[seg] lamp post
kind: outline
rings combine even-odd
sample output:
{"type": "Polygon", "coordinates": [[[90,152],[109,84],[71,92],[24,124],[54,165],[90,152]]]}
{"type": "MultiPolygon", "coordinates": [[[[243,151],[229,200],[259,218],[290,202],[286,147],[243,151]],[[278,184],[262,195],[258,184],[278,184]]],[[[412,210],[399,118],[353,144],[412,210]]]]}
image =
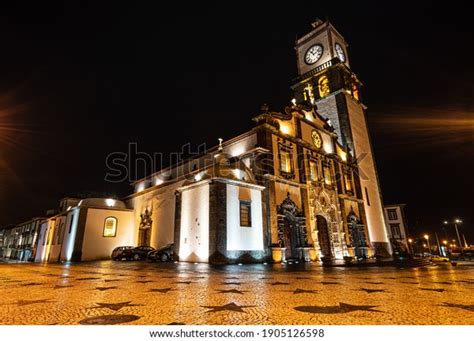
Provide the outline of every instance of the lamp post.
{"type": "Polygon", "coordinates": [[[410,238],[408,240],[409,245],[408,243],[409,251],[409,253],[413,253],[413,248],[412,244],[413,240],[414,239],[410,238]]]}
{"type": "MultiPolygon", "coordinates": [[[[462,222],[463,221],[457,218],[454,221],[454,225],[456,232],[458,240],[459,245],[461,249],[461,253],[463,249],[463,244],[462,244],[458,229],[458,224],[461,224],[462,222]]],[[[448,223],[448,221],[444,221],[444,224],[447,225],[448,223]]]]}
{"type": "Polygon", "coordinates": [[[431,247],[429,239],[429,235],[425,234],[424,237],[426,239],[429,251],[430,255],[431,253],[431,247]]]}
{"type": "Polygon", "coordinates": [[[444,256],[447,256],[448,252],[447,254],[447,246],[448,242],[447,240],[443,240],[442,242],[444,246],[444,251],[443,249],[444,256]]]}

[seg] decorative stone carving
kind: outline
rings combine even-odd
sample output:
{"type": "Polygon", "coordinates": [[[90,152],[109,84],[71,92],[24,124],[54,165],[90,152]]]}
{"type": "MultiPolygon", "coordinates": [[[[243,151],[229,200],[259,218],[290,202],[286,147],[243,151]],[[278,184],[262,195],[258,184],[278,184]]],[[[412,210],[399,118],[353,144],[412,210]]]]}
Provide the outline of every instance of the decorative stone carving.
{"type": "Polygon", "coordinates": [[[329,236],[332,252],[337,258],[342,258],[347,252],[347,247],[343,232],[343,220],[341,219],[341,215],[338,209],[338,200],[336,192],[320,187],[312,186],[310,185],[308,189],[309,193],[309,202],[311,218],[314,220],[314,227],[312,231],[312,236],[315,243],[315,247],[318,253],[321,253],[321,245],[319,245],[319,228],[316,223],[316,218],[318,215],[323,217],[328,223],[323,227],[328,229],[327,234],[329,236]]]}
{"type": "Polygon", "coordinates": [[[140,220],[139,229],[147,229],[151,227],[152,225],[152,210],[149,211],[147,207],[144,212],[140,214],[140,220]]]}
{"type": "Polygon", "coordinates": [[[295,257],[297,256],[291,253],[298,248],[307,247],[308,243],[305,222],[306,224],[306,219],[302,210],[300,210],[291,198],[289,192],[281,204],[277,206],[278,220],[278,230],[279,246],[282,248],[287,248],[287,252],[290,256],[295,257]],[[287,245],[289,240],[292,245],[287,245]]]}

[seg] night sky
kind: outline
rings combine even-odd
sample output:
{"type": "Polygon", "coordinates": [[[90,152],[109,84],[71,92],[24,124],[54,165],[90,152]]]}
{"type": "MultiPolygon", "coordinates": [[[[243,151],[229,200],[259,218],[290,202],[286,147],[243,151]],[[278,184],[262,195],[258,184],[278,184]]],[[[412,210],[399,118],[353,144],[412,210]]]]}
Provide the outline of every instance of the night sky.
{"type": "MultiPolygon", "coordinates": [[[[351,67],[364,84],[363,99],[368,108],[368,118],[385,203],[406,203],[409,225],[415,235],[439,229],[445,219],[463,218],[463,230],[473,243],[474,143],[474,37],[469,4],[454,1],[442,6],[419,1],[382,3],[378,1],[342,2],[338,1],[262,2],[201,2],[191,5],[156,2],[152,8],[141,2],[99,4],[68,1],[67,4],[38,2],[0,7],[0,225],[20,222],[56,206],[62,196],[89,195],[122,197],[133,190],[128,183],[105,183],[105,157],[112,152],[126,152],[128,143],[136,142],[141,152],[178,152],[184,143],[215,145],[218,137],[228,139],[253,127],[252,117],[258,114],[261,103],[269,103],[273,109],[280,110],[292,100],[291,81],[296,75],[294,39],[308,32],[315,17],[329,18],[348,42],[351,67]]],[[[132,178],[147,172],[141,168],[132,178]]]]}

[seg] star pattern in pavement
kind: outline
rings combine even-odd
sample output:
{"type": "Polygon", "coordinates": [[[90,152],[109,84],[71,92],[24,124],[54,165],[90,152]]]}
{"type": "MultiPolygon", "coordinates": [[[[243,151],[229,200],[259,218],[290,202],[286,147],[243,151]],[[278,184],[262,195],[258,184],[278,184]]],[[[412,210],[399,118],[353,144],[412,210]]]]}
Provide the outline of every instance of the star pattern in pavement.
{"type": "Polygon", "coordinates": [[[151,291],[150,292],[167,293],[170,291],[172,291],[176,289],[168,288],[153,288],[149,290],[151,291]]]}
{"type": "Polygon", "coordinates": [[[96,287],[95,290],[103,291],[112,290],[110,289],[115,289],[118,287],[114,286],[110,286],[108,287],[96,287]]]}
{"type": "Polygon", "coordinates": [[[438,288],[420,288],[420,290],[429,291],[440,292],[444,292],[445,290],[446,289],[438,288]]]}
{"type": "Polygon", "coordinates": [[[225,290],[225,289],[223,290],[215,290],[218,291],[220,293],[229,293],[242,294],[242,295],[246,292],[248,291],[243,291],[236,289],[231,289],[225,290]]]}
{"type": "Polygon", "coordinates": [[[15,303],[19,306],[23,306],[35,304],[46,303],[52,303],[51,299],[41,299],[39,300],[19,300],[15,303]]]}
{"type": "Polygon", "coordinates": [[[219,306],[201,306],[201,307],[209,309],[207,312],[209,313],[214,312],[226,311],[239,312],[246,313],[243,309],[253,307],[255,306],[244,306],[246,305],[240,306],[238,305],[233,302],[230,303],[225,305],[219,306]]]}
{"type": "Polygon", "coordinates": [[[41,285],[44,283],[39,283],[33,282],[35,283],[25,283],[18,285],[21,286],[25,287],[30,286],[36,286],[41,285]]]}
{"type": "Polygon", "coordinates": [[[103,316],[99,316],[87,318],[80,321],[79,320],[79,324],[84,325],[112,325],[126,323],[134,321],[140,319],[140,317],[135,315],[105,315],[103,316]]]}
{"type": "Polygon", "coordinates": [[[52,288],[55,289],[61,289],[66,288],[73,287],[73,285],[56,285],[52,288]]]}
{"type": "Polygon", "coordinates": [[[141,306],[137,304],[131,304],[132,301],[125,301],[127,302],[109,303],[94,303],[98,306],[96,307],[91,307],[94,308],[100,309],[103,308],[107,308],[116,311],[118,311],[123,308],[126,307],[141,306]]]}
{"type": "Polygon", "coordinates": [[[474,305],[455,304],[451,303],[443,302],[443,305],[439,305],[442,307],[457,308],[458,308],[472,312],[474,312],[474,305]]]}
{"type": "Polygon", "coordinates": [[[375,289],[363,288],[359,289],[368,293],[386,292],[385,291],[387,290],[381,289],[375,289]]]}
{"type": "Polygon", "coordinates": [[[317,314],[334,314],[347,313],[357,311],[363,311],[380,312],[379,310],[375,310],[376,306],[354,305],[344,303],[340,303],[336,306],[300,306],[293,308],[296,310],[301,312],[317,314]]]}
{"type": "Polygon", "coordinates": [[[289,283],[285,282],[276,281],[276,282],[271,283],[272,286],[281,285],[289,285],[289,283]]]}
{"type": "Polygon", "coordinates": [[[309,293],[314,294],[318,292],[317,290],[309,290],[297,288],[298,289],[296,289],[292,291],[291,290],[288,292],[292,292],[294,294],[300,294],[309,293]]]}

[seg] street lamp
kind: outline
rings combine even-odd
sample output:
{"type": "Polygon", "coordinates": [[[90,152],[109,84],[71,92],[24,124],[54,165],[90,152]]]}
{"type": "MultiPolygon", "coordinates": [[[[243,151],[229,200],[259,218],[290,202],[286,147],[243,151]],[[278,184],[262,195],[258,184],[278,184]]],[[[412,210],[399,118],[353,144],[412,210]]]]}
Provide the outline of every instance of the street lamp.
{"type": "MultiPolygon", "coordinates": [[[[461,224],[462,222],[462,220],[457,218],[454,220],[454,224],[458,240],[459,245],[462,252],[463,246],[463,244],[462,244],[458,229],[458,224],[461,224]]],[[[448,221],[444,221],[444,224],[447,225],[448,223],[448,221]]]]}
{"type": "Polygon", "coordinates": [[[412,244],[413,240],[412,238],[408,238],[409,248],[409,253],[413,253],[413,248],[412,244]]]}
{"type": "Polygon", "coordinates": [[[429,235],[427,234],[425,234],[424,237],[426,240],[428,245],[429,251],[430,254],[431,252],[431,247],[429,239],[429,235]]]}

